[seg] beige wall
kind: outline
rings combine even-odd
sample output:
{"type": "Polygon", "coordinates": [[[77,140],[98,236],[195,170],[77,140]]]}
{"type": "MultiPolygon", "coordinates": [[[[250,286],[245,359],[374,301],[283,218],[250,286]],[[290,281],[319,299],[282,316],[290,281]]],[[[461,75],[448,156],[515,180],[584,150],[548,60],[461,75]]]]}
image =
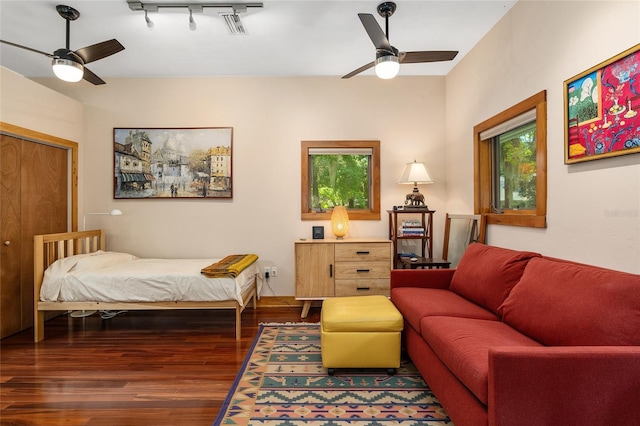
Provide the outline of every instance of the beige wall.
{"type": "Polygon", "coordinates": [[[311,238],[311,225],[325,225],[330,236],[329,222],[300,221],[300,153],[302,140],[376,139],[381,141],[382,220],[352,222],[350,237],[387,237],[388,217],[385,210],[402,203],[411,187],[395,184],[405,163],[415,159],[427,162],[437,183],[423,188],[430,207],[436,209],[437,252],[441,251],[445,199],[444,186],[444,77],[413,77],[384,82],[374,77],[361,77],[346,81],[339,78],[213,78],[116,79],[101,87],[79,84],[58,89],[84,102],[84,133],[80,147],[80,161],[84,166],[80,219],[84,212],[106,212],[116,207],[126,213],[121,217],[87,216],[87,226],[107,228],[109,248],[148,257],[219,257],[235,252],[255,251],[264,263],[278,266],[278,277],[270,279],[270,286],[277,295],[293,295],[294,264],[293,243],[296,238],[311,238]],[[113,200],[113,127],[197,127],[201,126],[232,126],[234,130],[233,151],[233,200],[113,200]]]}
{"type": "Polygon", "coordinates": [[[563,81],[631,47],[640,42],[640,1],[519,1],[492,30],[454,70],[448,74],[446,81],[447,153],[447,211],[472,209],[473,205],[473,171],[472,130],[473,126],[542,90],[547,90],[548,114],[548,229],[534,229],[504,226],[489,226],[488,235],[490,244],[538,251],[550,255],[638,273],[640,268],[640,155],[636,154],[564,166],[564,138],[563,81]]]}
{"type": "MultiPolygon", "coordinates": [[[[300,193],[300,141],[307,139],[380,139],[382,150],[382,211],[400,203],[410,188],[395,183],[406,161],[426,160],[437,183],[421,188],[436,216],[436,254],[440,253],[444,212],[469,213],[473,208],[472,126],[541,90],[548,90],[549,228],[543,229],[491,226],[488,235],[490,244],[526,249],[628,271],[640,272],[640,154],[567,166],[563,164],[562,81],[640,42],[640,2],[519,2],[459,65],[446,77],[401,77],[388,82],[364,76],[345,81],[338,78],[173,78],[109,80],[107,86],[95,87],[83,82],[73,85],[50,79],[41,82],[70,97],[62,103],[84,104],[83,112],[59,116],[65,125],[52,126],[50,98],[48,89],[37,89],[29,101],[17,102],[17,111],[5,101],[26,86],[31,90],[34,83],[23,78],[10,82],[18,86],[7,93],[3,69],[2,116],[13,117],[46,132],[80,142],[80,219],[84,212],[105,212],[117,207],[126,213],[121,217],[88,216],[87,227],[107,229],[109,248],[151,257],[219,257],[232,252],[255,251],[266,264],[277,266],[279,273],[263,294],[293,295],[293,240],[311,237],[311,225],[324,224],[329,234],[328,222],[303,222],[299,219],[300,193]],[[111,130],[115,127],[198,127],[203,126],[232,126],[234,130],[234,200],[112,200],[113,155],[111,130]],[[84,127],[81,135],[68,135],[78,129],[77,124],[84,127]]],[[[387,236],[388,219],[384,212],[380,222],[352,221],[351,236],[387,236]]]]}
{"type": "Polygon", "coordinates": [[[18,74],[0,66],[0,121],[61,138],[77,142],[82,138],[83,128],[83,104],[79,102],[25,78],[18,74]]]}

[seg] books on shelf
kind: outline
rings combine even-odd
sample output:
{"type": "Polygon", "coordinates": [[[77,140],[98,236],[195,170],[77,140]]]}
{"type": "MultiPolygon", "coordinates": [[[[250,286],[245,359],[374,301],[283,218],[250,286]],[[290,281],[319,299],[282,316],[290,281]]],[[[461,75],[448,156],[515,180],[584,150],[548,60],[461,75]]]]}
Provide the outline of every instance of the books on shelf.
{"type": "Polygon", "coordinates": [[[418,227],[422,226],[422,222],[419,220],[403,220],[402,223],[402,227],[418,227]]]}
{"type": "Polygon", "coordinates": [[[401,258],[408,258],[417,257],[417,254],[412,252],[405,253],[403,252],[399,252],[398,255],[401,258]]]}
{"type": "Polygon", "coordinates": [[[408,237],[406,236],[424,237],[425,235],[425,229],[422,227],[402,227],[399,231],[399,236],[400,236],[408,237]]]}

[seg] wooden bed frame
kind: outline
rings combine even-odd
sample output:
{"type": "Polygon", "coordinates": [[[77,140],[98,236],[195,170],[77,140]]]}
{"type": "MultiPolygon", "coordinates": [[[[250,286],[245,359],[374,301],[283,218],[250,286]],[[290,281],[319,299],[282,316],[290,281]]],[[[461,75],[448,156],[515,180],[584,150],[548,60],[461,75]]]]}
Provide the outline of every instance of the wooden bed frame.
{"type": "Polygon", "coordinates": [[[257,308],[257,280],[242,294],[243,306],[235,300],[208,302],[136,302],[132,303],[120,302],[48,302],[40,301],[40,292],[45,269],[57,260],[74,255],[89,253],[106,249],[104,230],[92,230],[90,231],[38,235],[34,236],[34,341],[38,342],[44,339],[44,329],[45,311],[94,310],[155,310],[178,309],[235,309],[236,315],[235,321],[236,325],[235,336],[237,340],[241,338],[241,314],[246,306],[249,299],[253,299],[253,309],[257,308]]]}

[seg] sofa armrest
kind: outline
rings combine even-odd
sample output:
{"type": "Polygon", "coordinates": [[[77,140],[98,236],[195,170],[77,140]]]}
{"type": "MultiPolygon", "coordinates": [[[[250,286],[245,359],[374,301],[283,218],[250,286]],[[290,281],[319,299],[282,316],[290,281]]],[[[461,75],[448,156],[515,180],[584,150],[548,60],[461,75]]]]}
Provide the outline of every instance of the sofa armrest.
{"type": "Polygon", "coordinates": [[[515,425],[519,424],[536,425],[563,424],[568,425],[603,425],[607,424],[626,425],[637,424],[640,414],[640,346],[574,346],[570,347],[497,347],[489,350],[488,403],[489,425],[515,425]]]}
{"type": "Polygon", "coordinates": [[[455,270],[456,269],[403,269],[397,270],[391,270],[390,283],[390,288],[405,287],[437,288],[448,289],[455,270]]]}

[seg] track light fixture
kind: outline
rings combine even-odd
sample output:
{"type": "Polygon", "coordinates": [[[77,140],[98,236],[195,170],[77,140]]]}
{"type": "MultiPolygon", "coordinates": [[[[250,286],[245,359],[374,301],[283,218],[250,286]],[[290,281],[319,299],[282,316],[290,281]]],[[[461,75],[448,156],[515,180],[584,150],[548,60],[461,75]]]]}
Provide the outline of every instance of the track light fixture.
{"type": "Polygon", "coordinates": [[[153,29],[154,28],[154,24],[148,16],[148,12],[149,11],[145,10],[145,18],[146,24],[149,29],[153,29]]]}
{"type": "Polygon", "coordinates": [[[240,12],[246,12],[247,8],[262,8],[264,4],[260,2],[256,3],[200,3],[178,2],[144,2],[132,0],[128,0],[127,2],[131,11],[145,11],[145,22],[149,28],[153,28],[154,24],[148,16],[148,12],[158,12],[160,8],[172,9],[179,8],[185,8],[189,10],[189,28],[193,31],[197,29],[197,25],[193,17],[193,13],[202,13],[204,8],[225,8],[232,9],[232,13],[220,13],[232,34],[247,34],[246,30],[238,14],[240,12]]]}
{"type": "Polygon", "coordinates": [[[189,9],[189,27],[191,31],[195,31],[197,28],[196,22],[194,21],[193,16],[193,10],[191,9],[189,9]]]}

